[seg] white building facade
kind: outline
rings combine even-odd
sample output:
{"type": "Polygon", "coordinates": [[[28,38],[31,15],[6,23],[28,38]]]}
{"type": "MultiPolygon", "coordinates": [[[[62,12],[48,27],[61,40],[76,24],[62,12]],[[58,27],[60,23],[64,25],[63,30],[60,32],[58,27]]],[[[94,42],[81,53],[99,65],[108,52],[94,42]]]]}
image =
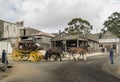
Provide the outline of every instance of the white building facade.
{"type": "Polygon", "coordinates": [[[20,35],[20,29],[24,28],[22,24],[20,22],[14,23],[9,22],[2,20],[0,20],[0,52],[1,54],[3,49],[4,51],[4,49],[8,52],[6,53],[11,53],[11,49],[12,51],[11,47],[12,49],[10,41],[8,38],[10,38],[12,42],[12,39],[16,39],[13,37],[19,37],[20,35]]]}
{"type": "Polygon", "coordinates": [[[1,20],[0,21],[0,33],[1,31],[0,35],[1,33],[1,38],[15,37],[20,36],[20,29],[24,28],[23,25],[21,25],[17,23],[13,23],[1,20]]]}
{"type": "Polygon", "coordinates": [[[107,31],[101,38],[100,40],[99,38],[99,45],[100,43],[101,47],[107,49],[105,50],[109,52],[110,48],[113,48],[114,50],[114,52],[119,53],[120,47],[120,40],[117,36],[113,34],[109,31],[107,31]]]}

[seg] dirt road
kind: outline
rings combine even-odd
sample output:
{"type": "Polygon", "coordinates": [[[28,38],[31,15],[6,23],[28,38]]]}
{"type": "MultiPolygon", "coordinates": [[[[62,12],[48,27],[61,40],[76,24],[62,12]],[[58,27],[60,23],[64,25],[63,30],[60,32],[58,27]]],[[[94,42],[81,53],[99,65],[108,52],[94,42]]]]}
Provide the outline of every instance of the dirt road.
{"type": "Polygon", "coordinates": [[[0,82],[120,82],[120,79],[102,70],[103,64],[106,60],[108,57],[104,55],[100,56],[89,57],[87,61],[80,60],[78,61],[68,61],[58,62],[60,61],[54,62],[48,62],[44,61],[35,63],[26,61],[16,62],[14,62],[13,67],[11,71],[11,72],[7,78],[1,80],[0,82]]]}

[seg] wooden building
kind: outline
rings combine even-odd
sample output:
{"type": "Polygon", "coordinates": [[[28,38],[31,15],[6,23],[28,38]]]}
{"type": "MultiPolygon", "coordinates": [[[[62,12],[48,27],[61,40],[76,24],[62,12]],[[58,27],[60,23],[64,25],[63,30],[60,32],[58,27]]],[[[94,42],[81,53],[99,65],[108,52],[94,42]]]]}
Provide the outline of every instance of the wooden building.
{"type": "Polygon", "coordinates": [[[51,41],[52,48],[53,47],[59,47],[57,48],[65,46],[64,47],[66,52],[67,50],[68,52],[69,48],[74,47],[83,47],[83,45],[89,45],[90,48],[89,49],[90,53],[93,49],[91,48],[95,48],[97,45],[97,48],[93,50],[96,51],[96,49],[97,49],[99,44],[98,43],[98,37],[96,41],[96,39],[94,40],[90,38],[87,38],[91,36],[84,36],[74,35],[70,35],[64,32],[62,32],[60,33],[54,37],[51,41]],[[95,47],[92,47],[93,46],[95,47]]]}

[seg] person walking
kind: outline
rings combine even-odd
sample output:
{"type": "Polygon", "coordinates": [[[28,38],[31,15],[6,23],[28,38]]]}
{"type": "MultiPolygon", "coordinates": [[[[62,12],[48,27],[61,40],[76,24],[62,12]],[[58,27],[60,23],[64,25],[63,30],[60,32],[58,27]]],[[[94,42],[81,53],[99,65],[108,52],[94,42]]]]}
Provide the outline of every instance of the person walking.
{"type": "Polygon", "coordinates": [[[8,64],[8,61],[6,55],[6,51],[4,49],[2,52],[2,63],[7,64],[8,64]]]}
{"type": "Polygon", "coordinates": [[[109,56],[110,56],[111,65],[112,64],[114,64],[114,52],[112,47],[110,50],[109,56]]]}

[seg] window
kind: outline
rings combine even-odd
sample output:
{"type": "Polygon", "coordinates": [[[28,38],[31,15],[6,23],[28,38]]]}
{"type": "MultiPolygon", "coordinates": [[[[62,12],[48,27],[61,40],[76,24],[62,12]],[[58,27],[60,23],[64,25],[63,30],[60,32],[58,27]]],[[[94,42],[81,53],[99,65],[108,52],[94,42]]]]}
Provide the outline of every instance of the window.
{"type": "Polygon", "coordinates": [[[4,28],[5,35],[8,36],[9,26],[7,24],[4,28]]]}
{"type": "Polygon", "coordinates": [[[16,30],[14,26],[14,28],[14,33],[17,33],[15,32],[16,30]]]}
{"type": "Polygon", "coordinates": [[[113,44],[113,49],[116,49],[116,44],[113,44]]]}
{"type": "Polygon", "coordinates": [[[9,26],[7,24],[6,29],[6,31],[9,31],[9,26]]]}
{"type": "Polygon", "coordinates": [[[103,47],[102,43],[101,45],[100,43],[99,47],[103,47]]]}

